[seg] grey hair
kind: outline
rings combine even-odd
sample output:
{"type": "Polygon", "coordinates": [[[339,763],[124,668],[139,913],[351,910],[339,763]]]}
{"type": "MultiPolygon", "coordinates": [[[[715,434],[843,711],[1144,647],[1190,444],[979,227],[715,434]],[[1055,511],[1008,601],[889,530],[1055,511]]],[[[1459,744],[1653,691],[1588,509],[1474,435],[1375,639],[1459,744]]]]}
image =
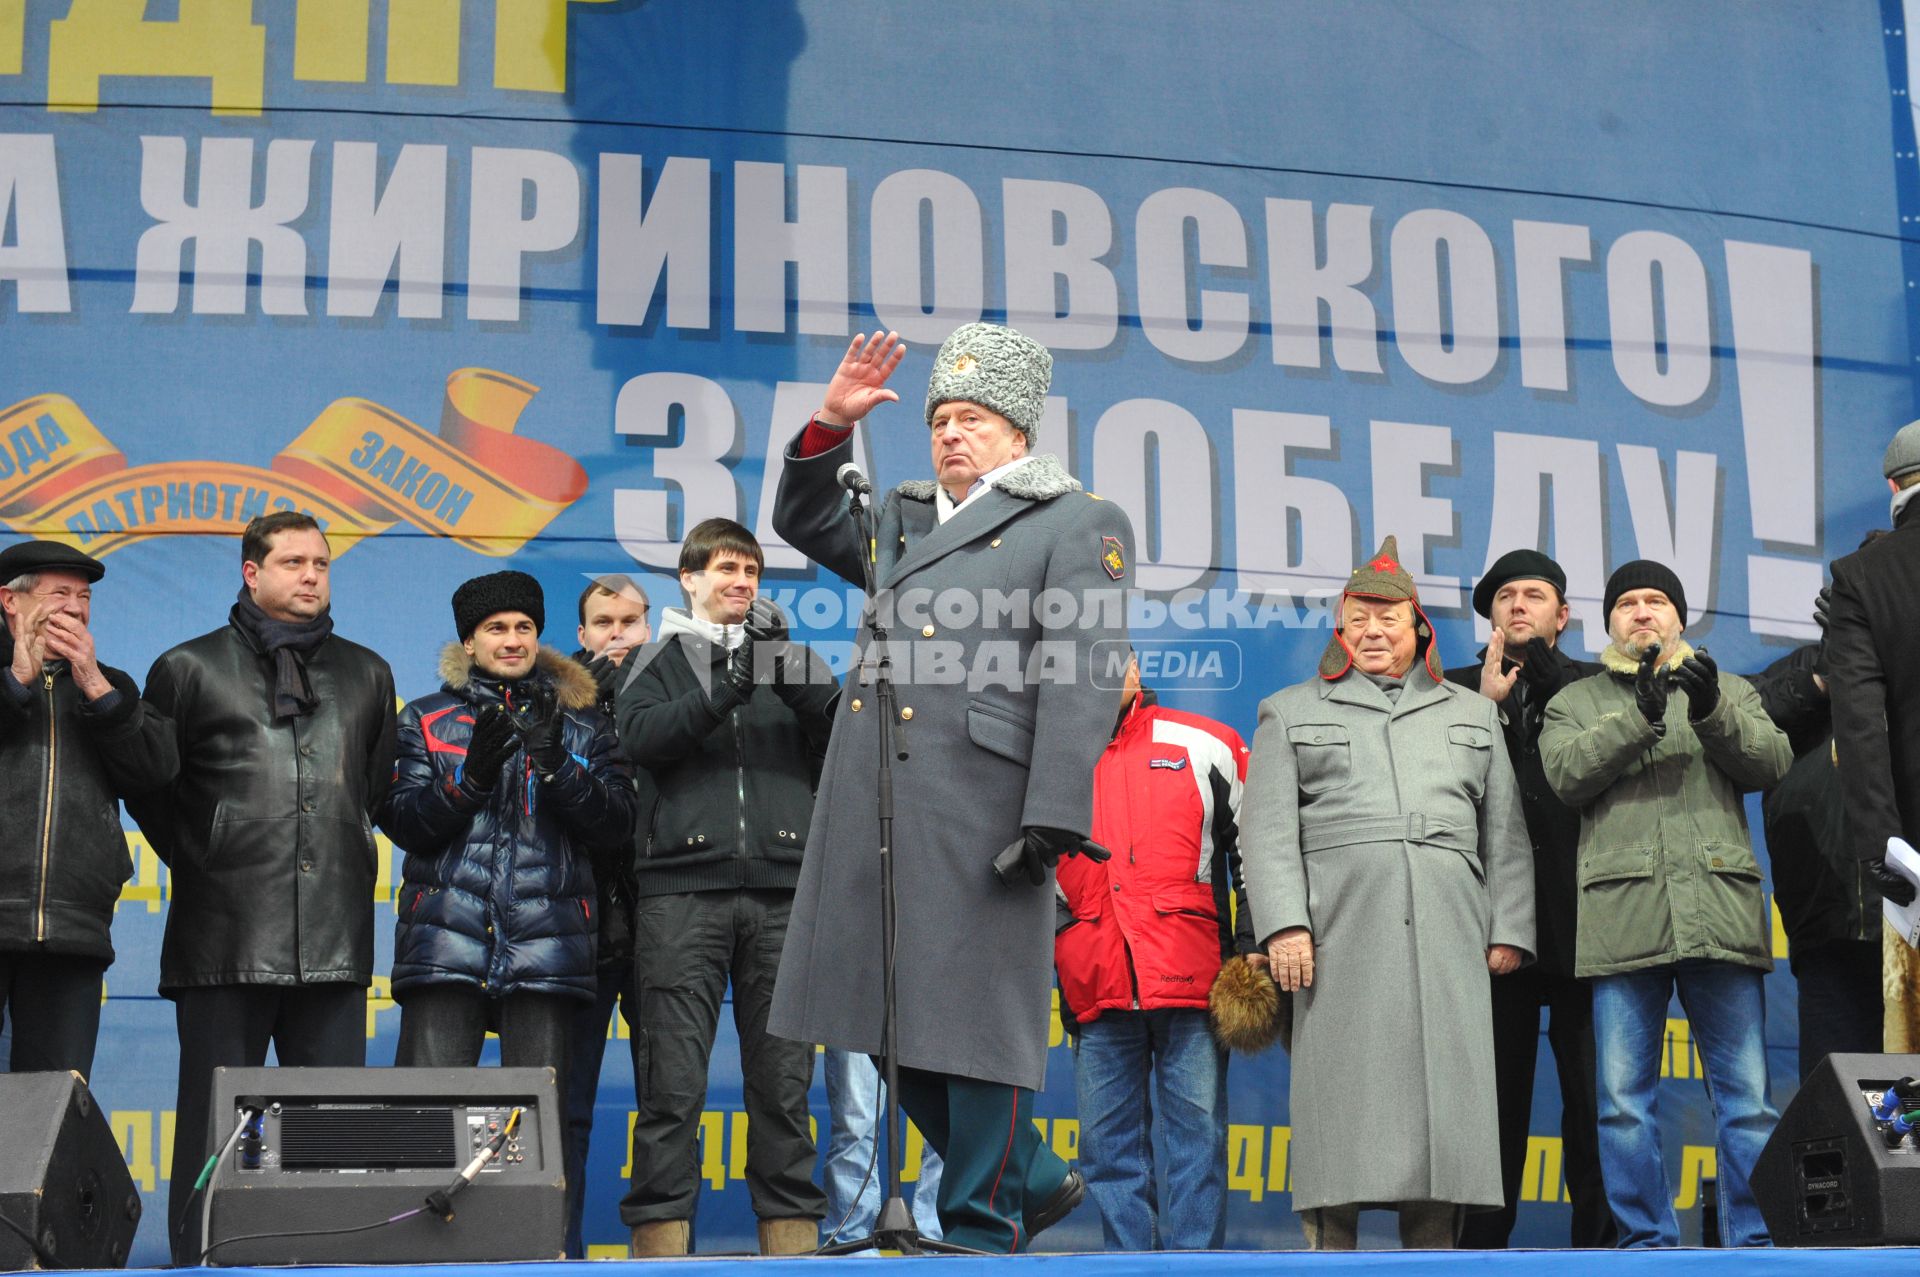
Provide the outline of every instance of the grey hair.
{"type": "Polygon", "coordinates": [[[21,593],[28,593],[35,589],[38,583],[40,574],[36,572],[27,572],[4,584],[4,588],[21,593]]]}

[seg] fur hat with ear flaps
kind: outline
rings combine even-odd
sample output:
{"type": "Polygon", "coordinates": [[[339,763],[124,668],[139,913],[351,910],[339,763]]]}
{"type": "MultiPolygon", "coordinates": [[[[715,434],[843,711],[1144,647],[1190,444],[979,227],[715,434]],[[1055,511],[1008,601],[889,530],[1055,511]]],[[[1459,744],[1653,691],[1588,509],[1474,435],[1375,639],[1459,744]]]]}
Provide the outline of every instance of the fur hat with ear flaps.
{"type": "MultiPolygon", "coordinates": [[[[1420,605],[1413,579],[1399,561],[1396,536],[1388,535],[1373,558],[1354,569],[1341,596],[1341,603],[1349,596],[1388,601],[1408,601],[1412,607],[1416,626],[1416,654],[1422,656],[1429,674],[1436,683],[1443,681],[1443,669],[1438,652],[1435,631],[1420,605]]],[[[1319,663],[1319,676],[1330,681],[1342,677],[1352,667],[1354,658],[1343,637],[1340,617],[1336,615],[1333,633],[1319,663]]]]}

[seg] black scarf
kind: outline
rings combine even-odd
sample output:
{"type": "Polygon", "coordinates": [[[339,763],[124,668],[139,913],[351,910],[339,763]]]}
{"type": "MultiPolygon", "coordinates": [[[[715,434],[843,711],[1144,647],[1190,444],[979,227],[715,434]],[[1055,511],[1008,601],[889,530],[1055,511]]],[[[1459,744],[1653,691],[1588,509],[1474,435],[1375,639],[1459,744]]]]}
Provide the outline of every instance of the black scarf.
{"type": "Polygon", "coordinates": [[[248,589],[242,586],[229,620],[275,658],[274,717],[275,721],[310,714],[318,704],[306,668],[306,658],[331,635],[333,627],[329,611],[324,611],[313,620],[301,622],[280,621],[270,617],[255,603],[248,589]]]}

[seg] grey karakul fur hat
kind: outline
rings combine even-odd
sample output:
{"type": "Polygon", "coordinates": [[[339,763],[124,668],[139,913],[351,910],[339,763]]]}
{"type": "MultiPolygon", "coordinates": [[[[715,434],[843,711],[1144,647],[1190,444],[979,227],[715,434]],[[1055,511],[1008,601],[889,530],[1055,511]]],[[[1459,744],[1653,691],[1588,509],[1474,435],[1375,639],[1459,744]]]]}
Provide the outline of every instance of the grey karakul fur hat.
{"type": "Polygon", "coordinates": [[[1052,357],[1044,346],[1012,328],[976,321],[957,328],[940,347],[929,382],[925,413],[930,426],[937,407],[950,401],[974,402],[1006,418],[1026,436],[1029,451],[1034,448],[1051,378],[1052,357]]]}

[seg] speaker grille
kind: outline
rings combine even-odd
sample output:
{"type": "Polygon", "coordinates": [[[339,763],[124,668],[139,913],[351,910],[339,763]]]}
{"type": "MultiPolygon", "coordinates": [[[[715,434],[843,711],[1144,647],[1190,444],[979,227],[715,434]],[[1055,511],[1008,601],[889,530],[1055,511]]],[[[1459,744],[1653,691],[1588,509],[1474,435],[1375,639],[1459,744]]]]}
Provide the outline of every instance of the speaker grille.
{"type": "Polygon", "coordinates": [[[280,1163],[284,1169],[409,1169],[457,1168],[455,1112],[449,1107],[410,1108],[335,1106],[299,1108],[288,1106],[278,1119],[280,1163]]]}

